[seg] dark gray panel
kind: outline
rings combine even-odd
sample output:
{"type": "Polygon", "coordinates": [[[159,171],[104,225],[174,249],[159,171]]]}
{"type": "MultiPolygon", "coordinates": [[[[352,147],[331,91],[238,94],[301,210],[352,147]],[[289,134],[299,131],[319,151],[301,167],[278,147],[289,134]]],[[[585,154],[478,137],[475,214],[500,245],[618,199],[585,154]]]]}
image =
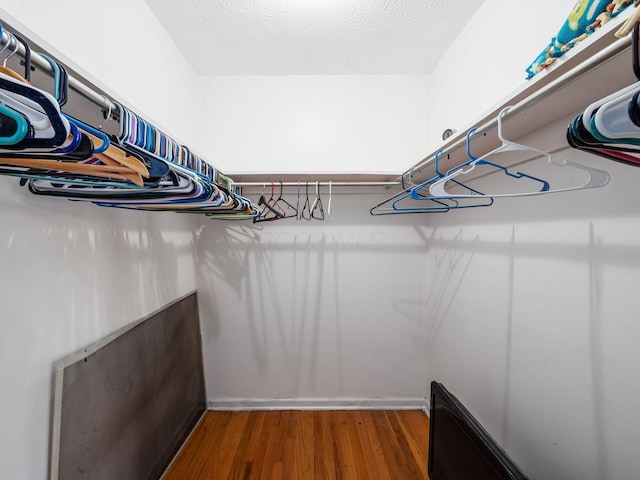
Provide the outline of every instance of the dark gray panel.
{"type": "Polygon", "coordinates": [[[196,294],[192,294],[149,318],[81,360],[65,367],[63,372],[58,479],[125,480],[158,479],[206,406],[201,347],[196,294]]]}

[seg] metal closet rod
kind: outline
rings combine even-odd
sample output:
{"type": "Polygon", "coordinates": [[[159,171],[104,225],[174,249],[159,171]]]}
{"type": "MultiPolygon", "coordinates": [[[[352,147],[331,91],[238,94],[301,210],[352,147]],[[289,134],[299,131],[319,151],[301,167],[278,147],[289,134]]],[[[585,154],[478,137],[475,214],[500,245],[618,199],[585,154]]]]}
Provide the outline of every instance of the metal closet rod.
{"type": "Polygon", "coordinates": [[[313,186],[317,184],[321,186],[327,186],[331,185],[333,187],[352,186],[375,187],[385,186],[383,187],[397,186],[399,182],[395,181],[380,182],[336,181],[338,182],[326,181],[313,181],[291,182],[289,181],[285,182],[273,181],[275,182],[268,181],[270,182],[233,182],[232,187],[265,187],[273,185],[279,187],[280,185],[289,187],[306,186],[306,185],[313,186]]]}
{"type": "MultiPolygon", "coordinates": [[[[97,92],[80,81],[70,75],[68,77],[69,87],[80,94],[84,97],[101,107],[107,111],[110,111],[117,116],[118,108],[104,95],[97,92]]],[[[53,71],[51,65],[40,55],[32,49],[31,54],[31,63],[44,71],[53,75],[53,71]]],[[[3,29],[0,41],[0,45],[4,46],[12,42],[10,35],[3,29]]],[[[24,59],[26,54],[26,50],[23,44],[18,41],[18,49],[16,52],[17,55],[24,59]]],[[[12,46],[10,44],[5,53],[11,53],[12,46]]]]}
{"type": "MultiPolygon", "coordinates": [[[[626,37],[616,41],[574,68],[552,81],[547,85],[513,106],[503,115],[503,119],[519,113],[535,103],[566,85],[566,83],[579,78],[587,73],[593,68],[604,62],[613,58],[622,53],[630,47],[632,38],[630,34],[626,37]]],[[[424,160],[403,173],[402,178],[408,175],[417,173],[426,167],[435,162],[435,154],[424,160]]],[[[447,155],[466,145],[466,138],[462,137],[450,145],[441,150],[440,156],[447,155]]],[[[498,120],[497,115],[496,117],[477,128],[475,134],[482,134],[497,126],[498,120]]]]}

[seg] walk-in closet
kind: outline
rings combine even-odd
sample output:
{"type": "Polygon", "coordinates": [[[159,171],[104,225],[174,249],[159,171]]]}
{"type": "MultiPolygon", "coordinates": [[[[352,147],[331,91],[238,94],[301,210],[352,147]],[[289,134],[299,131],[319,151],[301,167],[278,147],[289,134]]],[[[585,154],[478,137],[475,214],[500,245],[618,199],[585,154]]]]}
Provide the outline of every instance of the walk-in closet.
{"type": "Polygon", "coordinates": [[[640,11],[637,1],[411,0],[282,0],[224,1],[116,0],[105,2],[7,0],[0,7],[0,381],[0,477],[14,480],[271,479],[483,479],[626,480],[640,477],[640,425],[635,410],[640,391],[640,294],[640,202],[635,197],[640,181],[640,11]]]}

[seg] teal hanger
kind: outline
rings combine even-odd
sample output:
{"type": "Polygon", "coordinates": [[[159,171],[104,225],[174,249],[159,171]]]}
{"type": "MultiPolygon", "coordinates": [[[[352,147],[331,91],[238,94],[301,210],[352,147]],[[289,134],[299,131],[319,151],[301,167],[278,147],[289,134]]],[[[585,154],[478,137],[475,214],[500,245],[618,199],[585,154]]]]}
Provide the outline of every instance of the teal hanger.
{"type": "MultiPolygon", "coordinates": [[[[15,130],[13,133],[0,136],[0,145],[13,145],[22,141],[26,136],[29,131],[29,124],[23,115],[16,111],[0,103],[0,114],[1,114],[15,122],[15,130]]],[[[4,120],[0,129],[0,134],[4,131],[4,120]]]]}

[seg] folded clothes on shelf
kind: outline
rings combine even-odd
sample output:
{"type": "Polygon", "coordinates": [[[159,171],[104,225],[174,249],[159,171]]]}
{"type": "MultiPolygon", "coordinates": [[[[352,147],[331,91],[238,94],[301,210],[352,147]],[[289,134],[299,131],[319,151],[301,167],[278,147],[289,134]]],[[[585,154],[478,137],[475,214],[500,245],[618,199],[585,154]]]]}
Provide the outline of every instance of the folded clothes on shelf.
{"type": "Polygon", "coordinates": [[[582,40],[586,38],[600,27],[616,16],[633,3],[633,0],[578,0],[558,33],[545,48],[527,68],[527,79],[530,79],[553,63],[582,40]]]}

